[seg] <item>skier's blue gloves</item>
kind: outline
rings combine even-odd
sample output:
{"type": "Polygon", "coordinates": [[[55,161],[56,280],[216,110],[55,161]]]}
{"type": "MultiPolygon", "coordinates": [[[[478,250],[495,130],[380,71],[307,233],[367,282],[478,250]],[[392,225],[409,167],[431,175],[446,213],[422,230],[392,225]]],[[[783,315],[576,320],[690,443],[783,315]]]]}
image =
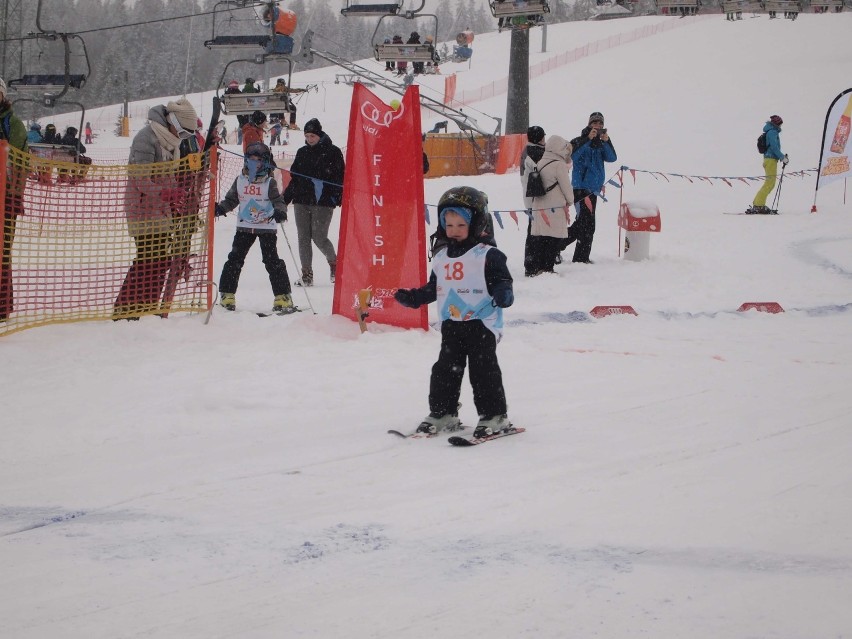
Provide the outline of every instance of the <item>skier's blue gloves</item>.
{"type": "Polygon", "coordinates": [[[419,305],[416,301],[414,291],[410,289],[398,289],[394,295],[395,300],[403,306],[411,308],[418,308],[419,305]]]}
{"type": "Polygon", "coordinates": [[[225,216],[227,213],[224,209],[221,204],[216,204],[215,209],[215,216],[216,218],[225,216]]]}
{"type": "Polygon", "coordinates": [[[287,221],[287,211],[286,206],[283,210],[279,209],[276,209],[273,214],[273,218],[276,223],[282,223],[287,221]]]}

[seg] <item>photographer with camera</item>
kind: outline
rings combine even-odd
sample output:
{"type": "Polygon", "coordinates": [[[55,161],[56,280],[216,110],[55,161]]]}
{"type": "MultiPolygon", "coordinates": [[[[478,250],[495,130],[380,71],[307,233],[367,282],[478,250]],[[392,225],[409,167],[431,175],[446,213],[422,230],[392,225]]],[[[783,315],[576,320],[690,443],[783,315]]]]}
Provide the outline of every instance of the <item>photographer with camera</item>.
{"type": "Polygon", "coordinates": [[[617,156],[610,138],[604,125],[604,116],[599,112],[594,112],[589,116],[588,126],[583,129],[580,135],[571,141],[573,166],[572,183],[577,213],[575,221],[568,229],[568,238],[564,243],[563,250],[576,240],[575,250],[572,261],[591,264],[590,256],[595,227],[595,215],[597,195],[602,189],[605,179],[604,163],[617,161],[617,156]]]}

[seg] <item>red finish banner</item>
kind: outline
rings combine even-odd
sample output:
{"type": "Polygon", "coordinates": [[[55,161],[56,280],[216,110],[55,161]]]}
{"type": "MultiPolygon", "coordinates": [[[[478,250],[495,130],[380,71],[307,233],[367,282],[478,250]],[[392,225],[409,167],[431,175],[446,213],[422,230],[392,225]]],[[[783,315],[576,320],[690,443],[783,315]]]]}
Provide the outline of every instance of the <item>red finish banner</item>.
{"type": "Polygon", "coordinates": [[[399,305],[392,296],[396,289],[418,287],[427,282],[422,151],[419,88],[415,85],[408,88],[399,107],[395,109],[385,103],[361,84],[356,82],[351,103],[337,268],[332,313],[356,320],[357,291],[369,288],[372,292],[368,321],[408,328],[428,328],[427,308],[411,309],[399,305]]]}

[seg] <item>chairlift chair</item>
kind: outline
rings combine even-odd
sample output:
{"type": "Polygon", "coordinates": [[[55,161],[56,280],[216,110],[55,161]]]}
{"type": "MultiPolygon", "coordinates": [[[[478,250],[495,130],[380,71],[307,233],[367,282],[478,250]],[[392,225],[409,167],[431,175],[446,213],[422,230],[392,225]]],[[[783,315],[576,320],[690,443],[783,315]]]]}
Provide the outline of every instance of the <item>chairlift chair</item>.
{"type": "Polygon", "coordinates": [[[381,17],[373,34],[372,40],[374,47],[374,58],[380,62],[392,61],[405,62],[441,62],[434,45],[437,40],[438,24],[438,17],[433,14],[418,14],[414,12],[406,12],[403,16],[386,16],[381,17]],[[434,19],[434,30],[432,34],[432,42],[426,42],[419,44],[377,42],[377,37],[383,21],[387,18],[403,18],[408,20],[425,17],[434,19]]]}
{"type": "Polygon", "coordinates": [[[510,18],[518,16],[522,16],[543,15],[550,12],[550,7],[547,0],[508,0],[500,1],[494,0],[489,3],[492,14],[495,18],[510,18]]]}
{"type": "Polygon", "coordinates": [[[212,37],[203,43],[208,49],[219,48],[238,48],[261,49],[268,55],[289,55],[292,51],[292,39],[287,36],[290,45],[288,50],[281,49],[281,36],[276,34],[274,22],[265,19],[265,12],[276,10],[277,1],[271,1],[260,3],[250,0],[221,0],[214,5],[213,12],[213,30],[212,37]],[[228,8],[246,8],[254,7],[256,18],[261,25],[270,29],[266,34],[234,35],[217,35],[217,14],[228,8]]]}
{"type": "Polygon", "coordinates": [[[341,14],[345,17],[367,17],[390,16],[398,15],[402,11],[404,0],[400,0],[394,3],[366,4],[360,4],[356,2],[347,0],[345,7],[341,9],[341,14]]]}
{"type": "MultiPolygon", "coordinates": [[[[71,89],[82,89],[91,71],[89,59],[85,44],[82,38],[75,34],[48,32],[30,34],[32,38],[52,41],[61,40],[64,47],[64,72],[48,74],[24,74],[19,78],[11,79],[8,83],[9,88],[23,94],[40,94],[43,105],[52,107],[71,89]],[[86,69],[85,73],[71,73],[70,66],[71,49],[69,40],[73,38],[80,41],[83,53],[86,69]]],[[[31,99],[27,101],[35,101],[31,99]]]]}
{"type": "Polygon", "coordinates": [[[225,94],[218,96],[221,101],[223,113],[230,115],[239,115],[250,114],[255,111],[272,112],[283,112],[288,110],[287,108],[291,93],[299,93],[304,90],[290,89],[291,85],[293,62],[288,56],[271,56],[267,55],[257,59],[239,59],[230,61],[224,68],[218,87],[224,87],[229,68],[234,64],[243,62],[247,63],[262,64],[269,59],[282,59],[288,63],[287,82],[288,89],[284,92],[278,92],[268,91],[256,93],[243,93],[225,94]]]}

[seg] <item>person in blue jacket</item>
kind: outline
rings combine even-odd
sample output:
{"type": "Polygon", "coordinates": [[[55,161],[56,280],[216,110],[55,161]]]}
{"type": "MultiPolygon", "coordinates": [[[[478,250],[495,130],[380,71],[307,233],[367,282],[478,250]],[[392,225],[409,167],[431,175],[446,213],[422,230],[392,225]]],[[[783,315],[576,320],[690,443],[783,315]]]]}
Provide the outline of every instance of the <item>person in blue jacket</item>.
{"type": "Polygon", "coordinates": [[[752,206],[746,210],[746,214],[762,214],[777,213],[766,206],[766,201],[776,184],[778,162],[781,161],[785,167],[789,160],[788,156],[781,151],[780,134],[783,119],[778,115],[772,115],[763,128],[767,142],[767,148],[763,155],[764,156],[763,165],[765,173],[765,182],[754,198],[752,206]]]}
{"type": "Polygon", "coordinates": [[[37,122],[33,122],[30,126],[27,135],[27,139],[28,143],[43,143],[43,137],[41,133],[41,125],[37,122]]]}
{"type": "Polygon", "coordinates": [[[572,262],[591,264],[590,255],[595,229],[595,215],[597,199],[606,178],[604,163],[617,161],[617,155],[611,140],[604,125],[604,116],[599,112],[594,112],[589,117],[588,126],[584,128],[579,136],[571,140],[573,168],[572,183],[577,214],[575,221],[568,229],[568,237],[565,241],[563,249],[576,241],[572,262]]]}

